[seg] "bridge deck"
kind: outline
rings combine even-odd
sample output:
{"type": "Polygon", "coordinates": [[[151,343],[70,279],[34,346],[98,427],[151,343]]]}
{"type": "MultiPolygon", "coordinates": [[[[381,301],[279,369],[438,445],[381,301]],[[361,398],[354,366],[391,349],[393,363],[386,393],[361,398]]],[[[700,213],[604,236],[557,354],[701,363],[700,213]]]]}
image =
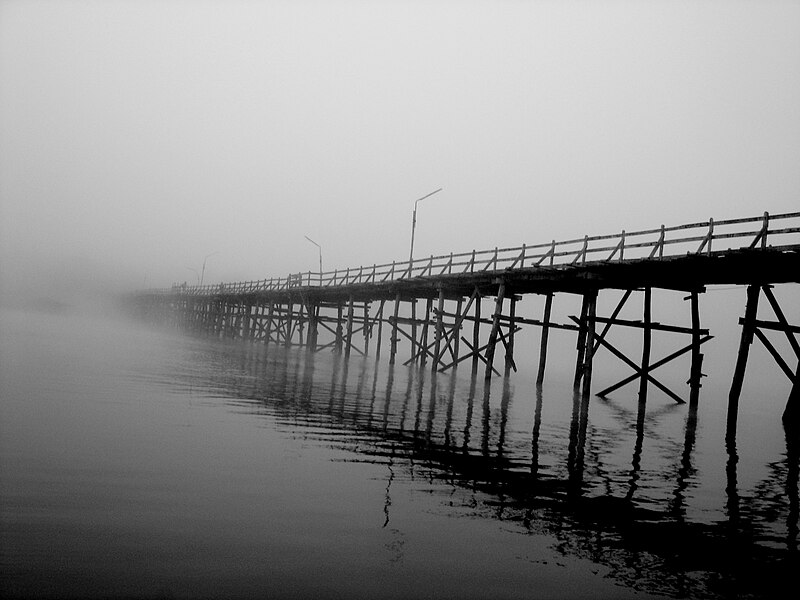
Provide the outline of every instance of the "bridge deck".
{"type": "Polygon", "coordinates": [[[296,292],[327,300],[356,295],[359,300],[394,298],[399,290],[405,298],[436,296],[443,288],[447,297],[469,295],[476,286],[486,295],[494,295],[500,278],[517,293],[582,292],[588,289],[652,287],[692,291],[714,284],[740,285],[797,282],[800,270],[797,260],[800,243],[800,213],[765,215],[759,217],[697,223],[616,234],[577,238],[556,242],[438,256],[410,261],[321,272],[308,272],[261,280],[201,286],[174,286],[170,289],[142,292],[199,296],[231,295],[252,298],[271,298],[274,292],[296,292]]]}
{"type": "Polygon", "coordinates": [[[253,302],[288,296],[303,296],[315,301],[337,302],[352,296],[357,302],[395,299],[398,291],[403,299],[438,297],[440,289],[448,300],[468,296],[477,288],[483,296],[495,296],[500,282],[506,285],[506,293],[523,294],[571,293],[584,295],[588,290],[657,288],[687,291],[702,291],[707,285],[735,285],[800,283],[800,245],[761,249],[739,249],[657,258],[643,258],[620,261],[595,261],[577,264],[484,270],[476,272],[433,274],[383,281],[346,281],[334,286],[324,286],[304,284],[250,290],[235,286],[214,287],[197,294],[197,288],[175,288],[172,293],[217,297],[230,297],[253,302]]]}

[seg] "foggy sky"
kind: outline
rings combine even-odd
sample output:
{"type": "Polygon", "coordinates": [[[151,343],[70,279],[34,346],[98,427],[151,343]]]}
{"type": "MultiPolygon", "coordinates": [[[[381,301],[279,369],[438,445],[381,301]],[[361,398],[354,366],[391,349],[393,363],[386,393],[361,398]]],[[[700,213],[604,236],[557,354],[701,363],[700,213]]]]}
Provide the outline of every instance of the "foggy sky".
{"type": "Polygon", "coordinates": [[[378,1],[0,0],[0,285],[5,296],[68,285],[163,286],[182,281],[194,283],[207,256],[205,283],[262,278],[318,268],[317,250],[304,236],[321,243],[326,270],[408,258],[413,200],[443,186],[444,191],[419,204],[415,257],[706,220],[800,210],[800,2],[666,1],[378,1]]]}

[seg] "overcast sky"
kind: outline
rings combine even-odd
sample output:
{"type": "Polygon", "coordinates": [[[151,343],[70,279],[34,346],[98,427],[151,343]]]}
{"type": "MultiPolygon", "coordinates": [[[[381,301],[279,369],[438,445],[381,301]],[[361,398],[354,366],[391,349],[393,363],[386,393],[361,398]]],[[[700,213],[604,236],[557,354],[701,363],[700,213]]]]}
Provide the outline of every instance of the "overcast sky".
{"type": "Polygon", "coordinates": [[[704,220],[800,210],[800,1],[427,1],[0,0],[0,283],[6,293],[47,279],[154,286],[195,280],[207,256],[206,282],[256,279],[317,268],[317,250],[304,236],[321,243],[326,270],[408,258],[413,200],[442,186],[445,190],[420,204],[414,255],[422,256],[704,220]]]}

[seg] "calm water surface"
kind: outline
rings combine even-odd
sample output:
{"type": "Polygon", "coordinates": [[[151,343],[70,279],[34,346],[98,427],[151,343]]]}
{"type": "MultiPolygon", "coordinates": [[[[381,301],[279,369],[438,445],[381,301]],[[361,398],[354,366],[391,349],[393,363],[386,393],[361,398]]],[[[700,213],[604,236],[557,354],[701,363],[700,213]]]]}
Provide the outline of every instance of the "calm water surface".
{"type": "Polygon", "coordinates": [[[151,331],[108,319],[4,311],[0,318],[0,591],[4,597],[539,598],[766,597],[797,568],[798,450],[787,440],[779,419],[787,390],[763,381],[758,389],[770,401],[742,411],[737,445],[724,445],[725,382],[705,385],[698,413],[656,397],[640,415],[633,393],[583,404],[572,393],[567,354],[560,370],[557,357],[545,387],[538,392],[525,372],[486,385],[465,367],[452,376],[353,357],[347,364],[334,354],[183,337],[172,331],[151,331]]]}

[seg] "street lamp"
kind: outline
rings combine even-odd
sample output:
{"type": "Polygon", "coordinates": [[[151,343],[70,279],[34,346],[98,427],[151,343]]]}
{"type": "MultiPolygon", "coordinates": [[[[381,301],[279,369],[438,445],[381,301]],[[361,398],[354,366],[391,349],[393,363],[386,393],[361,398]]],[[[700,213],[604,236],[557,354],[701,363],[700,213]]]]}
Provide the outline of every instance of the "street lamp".
{"type": "Polygon", "coordinates": [[[323,267],[322,256],[322,250],[320,245],[313,240],[307,236],[304,236],[306,240],[318,247],[319,253],[319,264],[320,284],[322,280],[323,267]]]}
{"type": "Polygon", "coordinates": [[[208,258],[219,253],[219,251],[215,251],[205,256],[204,258],[200,280],[200,285],[202,286],[203,285],[204,275],[206,264],[207,258],[208,258]]]}
{"type": "Polygon", "coordinates": [[[416,220],[417,209],[417,205],[420,201],[425,199],[441,191],[444,188],[440,188],[416,200],[414,204],[414,208],[412,220],[411,245],[409,261],[410,269],[413,262],[413,253],[415,232],[416,220]]]}

